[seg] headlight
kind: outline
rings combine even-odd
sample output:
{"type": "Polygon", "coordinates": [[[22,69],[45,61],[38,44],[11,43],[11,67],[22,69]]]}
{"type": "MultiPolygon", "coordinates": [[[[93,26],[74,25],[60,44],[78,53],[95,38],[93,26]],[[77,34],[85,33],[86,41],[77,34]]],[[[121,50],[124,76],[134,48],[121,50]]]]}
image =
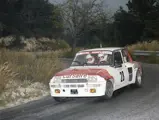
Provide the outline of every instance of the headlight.
{"type": "Polygon", "coordinates": [[[61,77],[59,76],[55,76],[54,78],[53,76],[52,82],[55,83],[60,83],[61,81],[61,77]]]}
{"type": "Polygon", "coordinates": [[[97,77],[93,76],[89,76],[88,78],[88,82],[97,82],[97,77]]]}

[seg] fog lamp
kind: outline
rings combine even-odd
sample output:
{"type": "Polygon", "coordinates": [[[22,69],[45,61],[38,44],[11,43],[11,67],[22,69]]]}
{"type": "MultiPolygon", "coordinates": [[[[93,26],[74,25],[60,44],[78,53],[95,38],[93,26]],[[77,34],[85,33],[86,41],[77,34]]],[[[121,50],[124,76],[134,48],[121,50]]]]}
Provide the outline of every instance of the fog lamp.
{"type": "Polygon", "coordinates": [[[59,89],[55,89],[55,93],[60,93],[60,90],[59,89]]]}
{"type": "Polygon", "coordinates": [[[90,89],[90,93],[96,93],[96,89],[90,89]]]}

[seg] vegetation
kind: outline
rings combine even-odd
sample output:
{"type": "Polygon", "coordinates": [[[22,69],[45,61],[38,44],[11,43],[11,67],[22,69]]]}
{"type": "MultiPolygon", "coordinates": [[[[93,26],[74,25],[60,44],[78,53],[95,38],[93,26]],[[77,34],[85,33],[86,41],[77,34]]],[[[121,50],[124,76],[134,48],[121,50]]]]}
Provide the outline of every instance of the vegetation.
{"type": "Polygon", "coordinates": [[[129,51],[133,52],[134,50],[138,50],[151,51],[159,51],[159,41],[158,40],[154,40],[152,41],[148,41],[138,42],[135,44],[134,44],[127,46],[129,50],[129,51]]]}
{"type": "MultiPolygon", "coordinates": [[[[2,70],[0,71],[6,70],[5,73],[8,74],[7,72],[9,71],[9,74],[12,75],[12,71],[19,75],[15,78],[23,81],[24,80],[30,80],[34,82],[39,81],[37,82],[42,82],[47,84],[49,79],[53,76],[52,75],[62,67],[60,62],[59,62],[57,53],[55,52],[51,52],[47,54],[43,53],[39,54],[41,55],[36,55],[35,53],[29,52],[14,52],[6,50],[4,50],[0,52],[0,65],[2,65],[2,70]],[[6,67],[6,62],[8,63],[6,67]],[[13,68],[15,69],[12,69],[13,68]],[[13,70],[10,70],[11,69],[13,70]]],[[[3,76],[8,76],[6,75],[5,75],[3,76]]],[[[10,78],[12,78],[11,76],[10,78]]]]}
{"type": "Polygon", "coordinates": [[[14,46],[14,44],[16,40],[13,36],[6,36],[8,37],[4,37],[0,38],[0,47],[2,48],[6,48],[11,50],[26,51],[30,52],[37,51],[47,51],[63,49],[69,49],[70,47],[68,43],[66,41],[58,39],[58,40],[46,38],[45,37],[37,38],[34,37],[30,38],[26,38],[22,37],[18,38],[21,40],[21,45],[17,46],[14,46]]]}
{"type": "Polygon", "coordinates": [[[22,35],[26,37],[30,37],[34,36],[39,37],[49,36],[50,37],[55,36],[54,34],[57,32],[61,32],[61,28],[62,24],[60,17],[59,19],[59,14],[57,11],[55,14],[56,9],[58,9],[57,6],[55,6],[52,4],[47,1],[49,0],[33,0],[35,1],[29,0],[10,0],[12,1],[1,0],[0,3],[0,17],[1,15],[0,22],[0,36],[16,35],[14,36],[22,35]],[[60,22],[60,27],[59,25],[60,22]]]}
{"type": "Polygon", "coordinates": [[[135,44],[127,46],[128,49],[133,56],[134,59],[135,57],[135,60],[142,62],[157,64],[159,64],[159,57],[155,55],[157,54],[155,53],[153,53],[149,56],[134,56],[133,54],[134,50],[138,50],[149,51],[159,51],[159,41],[157,40],[152,40],[154,41],[149,41],[139,42],[135,44]]]}
{"type": "Polygon", "coordinates": [[[56,52],[52,52],[45,54],[46,53],[42,53],[39,55],[34,54],[36,53],[28,52],[17,52],[9,51],[4,49],[3,52],[1,49],[0,54],[0,101],[3,102],[12,102],[17,100],[20,98],[24,97],[28,98],[33,97],[43,96],[42,92],[46,92],[48,89],[48,84],[53,75],[58,71],[62,69],[63,65],[58,59],[58,55],[61,51],[56,52]],[[39,85],[34,87],[31,87],[35,85],[33,84],[41,84],[39,85]],[[30,93],[29,91],[31,90],[34,89],[31,94],[30,93]],[[16,91],[22,92],[24,93],[19,93],[16,91]],[[18,95],[13,95],[16,94],[20,94],[20,96],[18,95]],[[39,87],[43,87],[41,88],[39,90],[39,87]],[[20,90],[22,89],[23,91],[20,90]],[[40,93],[38,92],[41,91],[40,93]],[[10,99],[7,98],[9,97],[10,99]]]}

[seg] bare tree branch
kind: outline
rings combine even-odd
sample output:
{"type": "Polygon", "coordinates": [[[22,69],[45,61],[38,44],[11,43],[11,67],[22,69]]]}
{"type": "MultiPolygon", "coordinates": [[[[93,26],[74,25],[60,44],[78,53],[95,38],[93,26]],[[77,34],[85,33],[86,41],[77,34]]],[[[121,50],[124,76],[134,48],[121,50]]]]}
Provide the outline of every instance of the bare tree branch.
{"type": "Polygon", "coordinates": [[[62,13],[62,17],[65,23],[65,25],[69,33],[72,37],[73,43],[73,47],[75,47],[77,42],[77,38],[78,38],[82,35],[83,35],[85,31],[89,31],[91,28],[89,27],[90,23],[94,23],[98,21],[101,13],[101,8],[100,10],[99,6],[100,8],[103,3],[102,4],[102,0],[68,0],[63,4],[61,4],[62,13]]]}

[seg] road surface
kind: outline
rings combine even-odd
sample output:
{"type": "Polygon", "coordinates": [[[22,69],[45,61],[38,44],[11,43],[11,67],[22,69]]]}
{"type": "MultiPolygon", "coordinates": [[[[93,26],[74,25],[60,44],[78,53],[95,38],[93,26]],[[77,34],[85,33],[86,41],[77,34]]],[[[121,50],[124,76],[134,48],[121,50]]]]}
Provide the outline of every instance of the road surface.
{"type": "Polygon", "coordinates": [[[159,65],[151,65],[145,64],[143,65],[144,69],[144,77],[145,75],[144,81],[143,88],[135,89],[130,88],[126,88],[122,89],[120,93],[112,98],[111,100],[104,101],[100,101],[96,98],[86,99],[88,98],[77,99],[70,101],[61,104],[56,102],[49,96],[41,100],[36,101],[28,103],[27,104],[12,108],[0,111],[0,120],[159,120],[159,65]]]}

